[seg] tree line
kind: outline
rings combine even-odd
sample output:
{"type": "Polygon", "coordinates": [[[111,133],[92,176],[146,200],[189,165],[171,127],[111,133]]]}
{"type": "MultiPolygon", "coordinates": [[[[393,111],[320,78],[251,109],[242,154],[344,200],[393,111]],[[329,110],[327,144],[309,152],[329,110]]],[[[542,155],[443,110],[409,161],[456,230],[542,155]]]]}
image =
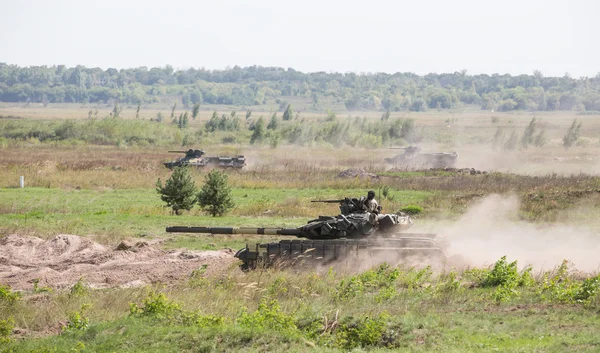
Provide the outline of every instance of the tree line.
{"type": "Polygon", "coordinates": [[[305,73],[288,68],[252,66],[244,68],[237,66],[223,70],[190,69],[176,70],[170,66],[155,68],[108,69],[58,66],[40,66],[22,67],[0,63],[0,102],[65,103],[120,103],[133,104],[178,101],[187,108],[197,104],[218,104],[247,106],[267,104],[289,97],[302,98],[306,103],[306,110],[326,109],[325,102],[343,104],[347,110],[418,111],[432,109],[449,109],[467,105],[477,105],[484,109],[502,111],[523,110],[544,111],[563,110],[600,111],[600,76],[573,78],[566,74],[561,77],[546,77],[538,70],[529,75],[468,75],[466,71],[421,76],[411,73],[370,73],[366,74],[317,72],[305,73]]]}

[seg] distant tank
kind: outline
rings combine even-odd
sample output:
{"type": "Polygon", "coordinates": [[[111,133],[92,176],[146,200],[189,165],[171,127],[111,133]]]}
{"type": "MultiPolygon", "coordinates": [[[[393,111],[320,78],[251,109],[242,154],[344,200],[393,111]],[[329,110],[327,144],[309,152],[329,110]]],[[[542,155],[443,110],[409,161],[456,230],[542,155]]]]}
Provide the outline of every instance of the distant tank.
{"type": "Polygon", "coordinates": [[[379,214],[367,212],[363,206],[364,199],[347,198],[338,200],[311,201],[315,202],[339,203],[341,214],[334,216],[321,216],[297,228],[267,228],[179,226],[167,227],[165,231],[173,233],[238,234],[253,234],[287,236],[300,239],[284,240],[277,242],[258,244],[254,247],[247,246],[234,255],[242,261],[241,270],[253,269],[259,265],[268,266],[278,263],[284,264],[297,262],[327,264],[335,261],[346,260],[355,261],[356,257],[365,256],[370,259],[394,261],[414,257],[425,259],[446,260],[446,254],[436,240],[436,234],[416,233],[400,233],[412,226],[413,222],[409,216],[404,214],[379,214]]]}
{"type": "Polygon", "coordinates": [[[454,167],[459,156],[457,152],[421,153],[421,148],[417,146],[407,146],[409,147],[393,148],[389,149],[402,149],[404,152],[393,157],[389,158],[384,158],[386,162],[398,167],[417,168],[443,168],[454,167]]]}
{"type": "Polygon", "coordinates": [[[232,168],[243,168],[246,164],[246,159],[242,154],[234,157],[228,156],[206,157],[204,156],[205,152],[201,149],[190,149],[186,151],[167,151],[170,153],[185,153],[185,156],[172,161],[163,163],[168,169],[172,169],[175,167],[187,166],[200,167],[209,167],[232,168]]]}

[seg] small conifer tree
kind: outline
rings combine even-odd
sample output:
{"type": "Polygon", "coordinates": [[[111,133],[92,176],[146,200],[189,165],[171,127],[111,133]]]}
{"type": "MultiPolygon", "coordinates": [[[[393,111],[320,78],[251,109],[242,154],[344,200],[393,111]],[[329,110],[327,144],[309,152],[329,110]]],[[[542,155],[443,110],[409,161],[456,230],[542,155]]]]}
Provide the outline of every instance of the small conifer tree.
{"type": "Polygon", "coordinates": [[[231,189],[228,183],[228,176],[223,172],[214,169],[205,176],[205,182],[197,196],[198,205],[206,212],[213,216],[221,216],[231,209],[235,206],[231,196],[231,189]]]}
{"type": "Polygon", "coordinates": [[[251,136],[250,141],[251,144],[258,143],[262,142],[265,136],[265,132],[264,121],[263,117],[260,117],[254,126],[253,132],[251,136]]]}
{"type": "Polygon", "coordinates": [[[290,105],[289,103],[283,115],[283,120],[286,121],[291,120],[293,117],[293,111],[291,107],[291,103],[290,105]]]}
{"type": "Polygon", "coordinates": [[[196,201],[196,196],[197,190],[188,167],[176,167],[173,172],[170,178],[166,180],[164,187],[163,186],[160,178],[157,180],[156,187],[157,192],[159,193],[162,201],[166,202],[166,207],[170,207],[175,215],[181,215],[183,210],[190,210],[194,205],[196,201]]]}
{"type": "Polygon", "coordinates": [[[563,138],[563,146],[566,150],[567,149],[571,147],[577,143],[580,137],[580,132],[582,124],[577,122],[577,119],[574,119],[574,120],[566,135],[563,138]]]}

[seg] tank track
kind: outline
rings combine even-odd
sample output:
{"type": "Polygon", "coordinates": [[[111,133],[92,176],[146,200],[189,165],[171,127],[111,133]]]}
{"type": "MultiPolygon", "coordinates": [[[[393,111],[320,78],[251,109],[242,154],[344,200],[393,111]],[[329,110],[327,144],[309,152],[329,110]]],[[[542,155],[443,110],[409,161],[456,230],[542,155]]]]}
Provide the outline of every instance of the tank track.
{"type": "Polygon", "coordinates": [[[438,246],[429,234],[404,234],[400,237],[365,239],[304,240],[282,240],[278,242],[259,244],[253,250],[248,246],[238,251],[235,256],[243,262],[240,268],[245,271],[261,266],[269,267],[276,264],[287,265],[317,264],[326,265],[336,261],[347,260],[366,255],[374,258],[388,254],[395,256],[400,259],[416,256],[441,260],[445,260],[447,256],[444,250],[438,246]]]}

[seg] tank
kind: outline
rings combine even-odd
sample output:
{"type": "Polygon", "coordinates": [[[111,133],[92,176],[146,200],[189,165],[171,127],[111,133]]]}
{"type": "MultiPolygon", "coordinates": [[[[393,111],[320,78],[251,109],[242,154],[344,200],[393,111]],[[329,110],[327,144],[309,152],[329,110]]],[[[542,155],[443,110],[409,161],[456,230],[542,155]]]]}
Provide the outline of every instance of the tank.
{"type": "Polygon", "coordinates": [[[417,146],[407,146],[409,147],[393,148],[389,149],[402,149],[404,152],[393,157],[389,158],[384,158],[386,162],[397,167],[416,168],[443,168],[454,167],[458,158],[458,152],[421,153],[421,148],[417,146]]]}
{"type": "Polygon", "coordinates": [[[167,151],[170,153],[183,153],[186,155],[173,161],[165,162],[164,165],[169,169],[173,169],[174,167],[187,166],[200,167],[198,168],[207,167],[234,168],[243,168],[246,164],[246,159],[242,154],[234,157],[228,156],[206,157],[203,149],[190,149],[186,151],[167,151]]]}
{"type": "Polygon", "coordinates": [[[172,233],[243,234],[273,235],[292,238],[276,242],[248,245],[237,252],[235,256],[242,261],[241,270],[253,269],[259,266],[270,266],[276,263],[285,264],[298,262],[326,264],[337,261],[351,260],[357,257],[366,256],[378,259],[394,261],[414,257],[439,260],[446,260],[446,253],[438,243],[435,234],[419,233],[402,233],[413,225],[412,219],[404,213],[390,214],[369,213],[364,209],[364,197],[359,199],[355,198],[347,198],[336,200],[310,201],[314,202],[339,203],[341,213],[336,216],[320,216],[297,228],[268,228],[177,226],[166,227],[166,231],[172,233]]]}

